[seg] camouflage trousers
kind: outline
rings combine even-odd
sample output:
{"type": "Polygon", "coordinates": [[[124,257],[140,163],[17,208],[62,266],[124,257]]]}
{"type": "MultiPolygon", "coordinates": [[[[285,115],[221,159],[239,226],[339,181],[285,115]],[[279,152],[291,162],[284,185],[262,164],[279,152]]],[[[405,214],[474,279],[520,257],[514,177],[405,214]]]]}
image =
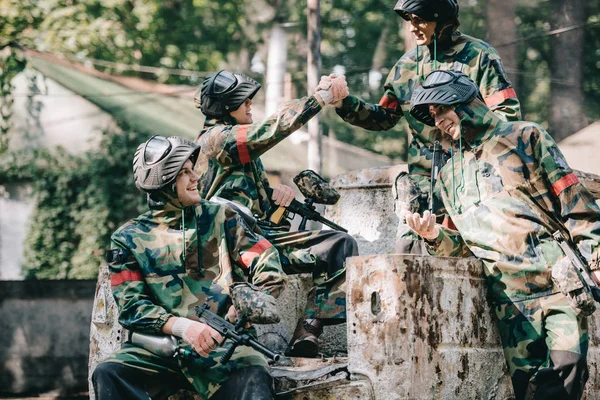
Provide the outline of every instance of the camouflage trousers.
{"type": "Polygon", "coordinates": [[[304,314],[305,318],[317,318],[328,324],[342,323],[346,318],[346,305],[345,258],[358,255],[358,247],[356,241],[348,234],[332,230],[284,232],[272,230],[262,229],[265,237],[279,252],[283,269],[286,274],[312,273],[313,285],[307,296],[307,303],[304,314]]]}
{"type": "Polygon", "coordinates": [[[582,395],[588,376],[586,357],[588,348],[588,327],[586,318],[576,314],[562,294],[558,293],[536,299],[497,305],[495,311],[504,353],[517,400],[522,399],[579,399],[582,395]]]}
{"type": "MultiPolygon", "coordinates": [[[[98,365],[94,371],[92,378],[97,399],[109,398],[113,400],[118,399],[156,398],[165,397],[181,389],[195,390],[202,399],[208,399],[216,393],[218,397],[220,387],[231,377],[248,369],[258,367],[268,375],[268,366],[266,360],[261,354],[246,346],[238,346],[230,361],[223,366],[218,361],[225,351],[225,346],[218,347],[211,352],[209,358],[170,358],[159,356],[139,347],[126,343],[119,351],[98,365]]],[[[240,391],[246,389],[238,384],[240,391]]]]}

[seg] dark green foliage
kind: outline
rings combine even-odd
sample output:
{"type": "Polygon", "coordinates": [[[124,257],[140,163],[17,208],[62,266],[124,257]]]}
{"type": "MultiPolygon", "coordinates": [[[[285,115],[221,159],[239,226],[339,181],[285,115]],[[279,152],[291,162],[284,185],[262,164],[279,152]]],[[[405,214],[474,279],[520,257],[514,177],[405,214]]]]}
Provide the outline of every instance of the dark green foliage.
{"type": "Polygon", "coordinates": [[[86,153],[82,156],[72,156],[62,149],[52,152],[45,150],[6,154],[0,163],[0,183],[31,182],[37,207],[31,217],[25,242],[24,273],[26,278],[45,279],[86,279],[95,278],[105,250],[109,247],[111,234],[117,227],[146,209],[144,195],[136,189],[133,183],[131,160],[137,145],[145,139],[146,135],[126,132],[104,132],[99,151],[86,153]]]}

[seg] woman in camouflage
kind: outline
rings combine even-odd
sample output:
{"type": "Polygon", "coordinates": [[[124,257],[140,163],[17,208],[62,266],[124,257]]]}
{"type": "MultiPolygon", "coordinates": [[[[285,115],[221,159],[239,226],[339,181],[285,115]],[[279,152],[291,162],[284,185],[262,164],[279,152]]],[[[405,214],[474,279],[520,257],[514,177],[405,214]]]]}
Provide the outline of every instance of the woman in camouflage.
{"type": "Polygon", "coordinates": [[[596,283],[600,283],[600,210],[589,192],[579,181],[564,159],[555,142],[543,128],[532,122],[504,122],[483,101],[476,85],[466,75],[443,71],[437,71],[430,74],[421,86],[413,93],[411,114],[422,123],[440,128],[455,145],[454,155],[440,171],[437,188],[457,231],[436,224],[434,215],[425,210],[424,215],[408,213],[406,219],[409,226],[425,239],[431,254],[443,256],[474,255],[482,260],[506,360],[517,399],[580,399],[588,376],[586,357],[588,346],[587,316],[595,309],[594,302],[570,266],[571,262],[553,236],[554,232],[564,232],[586,257],[596,283]]]}
{"type": "Polygon", "coordinates": [[[261,87],[259,83],[243,74],[232,74],[226,71],[221,71],[206,78],[195,97],[195,103],[209,119],[197,139],[202,148],[195,170],[200,174],[199,189],[202,197],[212,201],[220,198],[233,202],[248,214],[257,217],[262,234],[279,252],[284,272],[289,274],[308,273],[313,274],[313,288],[309,291],[304,316],[299,320],[286,352],[287,356],[304,357],[317,357],[319,350],[318,338],[323,326],[344,323],[346,319],[345,294],[343,287],[345,282],[345,258],[358,255],[358,247],[355,240],[348,234],[332,230],[289,232],[289,223],[277,225],[269,222],[268,218],[278,206],[288,206],[294,197],[294,190],[284,185],[270,186],[260,156],[274,147],[317,115],[323,107],[344,98],[348,93],[345,77],[339,77],[322,86],[314,95],[290,101],[281,105],[278,112],[259,122],[254,122],[251,110],[252,98],[261,87]]]}
{"type": "Polygon", "coordinates": [[[192,170],[199,151],[197,143],[181,138],[155,136],[138,147],[133,162],[136,186],[147,193],[150,210],[120,227],[111,237],[113,250],[108,258],[112,289],[119,311],[119,322],[125,328],[136,333],[176,335],[184,349],[195,350],[200,356],[183,358],[163,357],[129,343],[118,352],[96,367],[92,379],[97,399],[148,399],[156,387],[162,393],[182,388],[193,389],[203,398],[248,400],[255,399],[272,399],[271,380],[264,357],[249,347],[238,346],[229,362],[223,365],[217,361],[225,350],[219,333],[197,319],[194,309],[196,305],[208,304],[213,312],[230,318],[236,314],[231,302],[231,293],[250,281],[256,297],[278,296],[286,282],[277,251],[262,237],[248,228],[244,221],[230,208],[201,200],[197,187],[198,175],[192,170]]]}

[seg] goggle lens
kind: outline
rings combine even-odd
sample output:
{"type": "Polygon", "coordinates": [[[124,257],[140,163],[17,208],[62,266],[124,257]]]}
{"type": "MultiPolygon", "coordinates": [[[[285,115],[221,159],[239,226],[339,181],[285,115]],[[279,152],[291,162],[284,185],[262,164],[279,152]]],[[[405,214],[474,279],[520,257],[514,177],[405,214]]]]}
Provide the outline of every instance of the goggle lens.
{"type": "Polygon", "coordinates": [[[171,147],[171,143],[164,137],[157,136],[152,138],[147,142],[144,153],[144,160],[147,165],[152,165],[160,161],[169,154],[171,147]]]}

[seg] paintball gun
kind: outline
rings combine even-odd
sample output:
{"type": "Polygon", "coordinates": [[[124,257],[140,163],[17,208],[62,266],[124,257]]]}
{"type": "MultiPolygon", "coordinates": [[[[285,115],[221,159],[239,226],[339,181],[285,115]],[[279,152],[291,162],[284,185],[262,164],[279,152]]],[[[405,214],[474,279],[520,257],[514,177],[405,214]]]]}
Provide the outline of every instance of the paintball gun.
{"type": "Polygon", "coordinates": [[[600,289],[593,279],[588,265],[576,247],[571,244],[567,236],[562,231],[555,231],[553,236],[565,254],[569,259],[577,275],[583,286],[585,292],[592,295],[595,301],[600,303],[600,289]]]}
{"type": "Polygon", "coordinates": [[[428,205],[428,210],[433,214],[434,206],[434,191],[436,183],[438,178],[439,172],[445,163],[444,155],[441,144],[436,140],[432,146],[430,146],[430,150],[432,153],[432,158],[431,177],[429,198],[428,205]]]}
{"type": "MultiPolygon", "coordinates": [[[[339,199],[339,193],[333,188],[322,177],[312,170],[304,170],[297,175],[293,180],[296,185],[305,198],[304,204],[294,199],[290,205],[286,207],[280,206],[272,213],[269,219],[273,224],[279,224],[285,218],[290,218],[290,213],[300,215],[302,219],[298,230],[305,230],[307,220],[313,220],[328,226],[333,229],[347,233],[346,229],[324,217],[320,213],[316,211],[314,204],[334,205],[339,199]]],[[[267,188],[267,195],[272,198],[272,189],[267,188]]]]}
{"type": "Polygon", "coordinates": [[[201,322],[206,324],[221,334],[224,339],[228,339],[232,342],[220,360],[220,364],[226,364],[232,356],[237,346],[242,345],[251,347],[265,356],[274,361],[278,361],[281,356],[265,347],[244,328],[248,320],[244,316],[237,319],[235,325],[222,318],[209,310],[209,307],[206,303],[204,306],[195,306],[195,311],[201,322]]]}

